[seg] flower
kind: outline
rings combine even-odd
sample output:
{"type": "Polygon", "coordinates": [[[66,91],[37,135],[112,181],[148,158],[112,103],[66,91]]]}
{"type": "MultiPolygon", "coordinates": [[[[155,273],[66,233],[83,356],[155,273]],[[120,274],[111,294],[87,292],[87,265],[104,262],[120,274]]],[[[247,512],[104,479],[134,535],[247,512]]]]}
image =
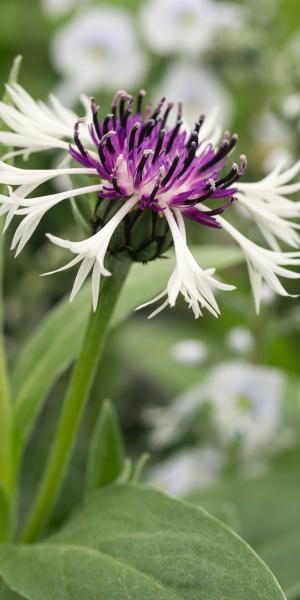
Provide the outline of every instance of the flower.
{"type": "Polygon", "coordinates": [[[278,277],[298,278],[299,274],[285,267],[300,264],[300,251],[284,252],[263,248],[248,239],[220,215],[233,204],[235,198],[251,212],[270,243],[277,237],[299,247],[294,224],[286,216],[298,216],[299,204],[286,199],[284,195],[299,190],[299,184],[287,184],[299,171],[299,164],[284,172],[278,170],[257,184],[242,184],[238,181],[245,171],[246,159],[241,154],[239,166],[235,161],[224,175],[226,162],[237,141],[237,136],[226,132],[218,145],[208,136],[213,127],[205,127],[205,117],[201,115],[190,132],[184,127],[182,117],[182,103],[178,103],[176,122],[170,126],[168,119],[173,107],[163,97],[155,107],[149,104],[143,109],[145,91],[140,91],[135,104],[133,97],[121,90],[114,96],[110,113],[100,121],[96,101],[82,97],[86,115],[80,119],[72,112],[64,108],[55,97],[50,96],[50,106],[33,100],[20,85],[7,87],[13,106],[0,101],[0,116],[11,131],[0,133],[0,142],[18,147],[14,153],[26,158],[30,153],[49,150],[65,151],[64,159],[55,170],[35,170],[13,167],[3,160],[0,164],[0,184],[8,185],[8,193],[0,195],[1,213],[6,215],[6,228],[15,216],[23,217],[14,235],[12,246],[19,254],[46,212],[58,203],[88,194],[94,194],[95,199],[91,222],[91,236],[81,241],[68,241],[48,233],[50,241],[71,251],[73,259],[58,271],[78,265],[79,269],[71,295],[72,300],[79,291],[88,274],[92,272],[92,294],[94,311],[97,307],[101,275],[107,277],[110,273],[105,263],[107,252],[115,254],[126,252],[133,260],[146,262],[163,255],[173,242],[175,250],[176,264],[164,291],[146,305],[163,300],[150,316],[155,315],[168,305],[174,306],[179,295],[183,296],[196,317],[202,315],[204,308],[217,317],[220,311],[214,295],[214,289],[229,290],[234,288],[214,278],[215,268],[202,269],[193,256],[187,244],[185,218],[214,230],[223,227],[243,249],[248,266],[257,310],[260,302],[261,284],[264,279],[277,294],[288,295],[278,277]],[[71,178],[72,189],[51,194],[31,196],[39,185],[62,175],[71,178]],[[72,181],[78,176],[93,176],[92,184],[76,186],[72,181]]]}
{"type": "Polygon", "coordinates": [[[46,15],[51,18],[56,19],[61,17],[75,8],[79,8],[80,4],[86,3],[88,0],[42,0],[42,7],[46,15]]]}
{"type": "Polygon", "coordinates": [[[151,49],[157,54],[186,54],[194,56],[207,49],[216,35],[216,30],[228,26],[232,27],[241,25],[242,19],[242,10],[230,3],[217,3],[206,0],[163,0],[148,0],[142,7],[140,20],[144,35],[151,49]]]}
{"type": "Polygon", "coordinates": [[[57,92],[62,99],[70,104],[75,101],[78,94],[84,91],[90,93],[101,87],[112,90],[119,86],[136,86],[144,76],[147,68],[147,60],[143,52],[137,45],[134,29],[130,15],[126,11],[101,5],[76,16],[56,33],[52,39],[51,48],[51,55],[53,64],[57,70],[64,78],[57,92]]]}
{"type": "Polygon", "coordinates": [[[226,443],[233,441],[240,441],[245,455],[263,448],[267,449],[274,438],[278,434],[282,424],[282,407],[284,384],[284,376],[280,370],[239,362],[232,361],[220,365],[213,370],[207,382],[206,395],[211,401],[213,408],[213,413],[212,417],[216,425],[221,440],[226,443]]]}
{"type": "Polygon", "coordinates": [[[196,488],[203,489],[213,484],[220,478],[224,461],[222,454],[212,446],[206,446],[196,449],[181,450],[175,453],[170,457],[153,467],[148,474],[147,481],[152,485],[158,486],[170,494],[178,496],[183,496],[189,493],[196,488]]]}
{"type": "Polygon", "coordinates": [[[211,369],[205,379],[173,400],[169,406],[149,416],[150,425],[155,424],[150,433],[149,442],[152,449],[161,449],[174,446],[181,443],[183,438],[197,420],[203,421],[201,410],[205,407],[209,408],[209,418],[213,427],[211,435],[216,435],[215,445],[227,446],[234,442],[239,442],[244,458],[262,450],[269,451],[271,441],[273,441],[272,448],[280,446],[275,444],[282,435],[285,429],[283,421],[283,398],[285,382],[285,377],[283,372],[277,369],[258,366],[245,362],[232,360],[221,363],[211,369]]]}
{"type": "Polygon", "coordinates": [[[230,329],[226,335],[225,340],[227,345],[231,351],[241,354],[245,354],[249,352],[253,349],[254,343],[254,339],[249,329],[239,326],[235,326],[230,329]]]}
{"type": "MultiPolygon", "coordinates": [[[[204,113],[210,114],[211,118],[206,119],[205,127],[208,128],[210,124],[216,126],[214,112],[216,111],[221,121],[229,123],[232,112],[232,101],[230,96],[224,87],[216,77],[207,69],[200,67],[189,60],[180,59],[170,66],[159,85],[159,96],[165,96],[171,100],[181,99],[184,105],[184,116],[190,126],[197,120],[200,106],[204,113]]],[[[214,140],[218,141],[218,135],[221,136],[222,130],[220,126],[216,128],[214,140]]]]}
{"type": "Polygon", "coordinates": [[[254,120],[255,139],[260,149],[265,155],[263,162],[263,170],[267,173],[277,167],[279,163],[291,165],[294,162],[291,150],[293,146],[291,131],[285,122],[276,115],[269,111],[264,111],[259,119],[254,120]]]}
{"type": "Polygon", "coordinates": [[[191,365],[200,364],[204,362],[207,358],[208,354],[208,349],[206,345],[202,341],[195,339],[184,339],[177,343],[172,346],[170,354],[173,359],[177,362],[182,364],[191,365]]]}

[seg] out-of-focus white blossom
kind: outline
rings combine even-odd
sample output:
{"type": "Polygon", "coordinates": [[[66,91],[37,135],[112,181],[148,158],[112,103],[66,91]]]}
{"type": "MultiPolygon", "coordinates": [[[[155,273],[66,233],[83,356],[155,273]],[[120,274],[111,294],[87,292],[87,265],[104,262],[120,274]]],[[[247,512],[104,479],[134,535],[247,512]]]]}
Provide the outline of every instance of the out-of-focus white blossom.
{"type": "Polygon", "coordinates": [[[199,340],[193,339],[186,339],[188,340],[183,340],[173,345],[171,349],[171,355],[174,360],[179,363],[186,364],[199,364],[203,363],[206,359],[208,355],[208,349],[206,345],[199,340]]]}
{"type": "Polygon", "coordinates": [[[243,19],[243,12],[241,8],[234,4],[222,2],[218,3],[207,0],[149,0],[143,4],[141,12],[141,24],[146,41],[152,50],[158,54],[182,54],[197,55],[207,49],[214,39],[217,30],[226,27],[231,28],[241,26],[243,19]]]}
{"type": "Polygon", "coordinates": [[[64,79],[57,92],[64,100],[69,102],[74,100],[77,94],[83,91],[90,93],[98,89],[111,89],[136,86],[144,76],[147,69],[147,60],[142,50],[138,47],[132,20],[128,12],[105,6],[90,9],[90,10],[73,18],[73,20],[59,30],[53,37],[51,47],[51,53],[53,64],[64,79]]]}
{"type": "Polygon", "coordinates": [[[285,97],[283,101],[282,108],[284,114],[287,118],[292,119],[299,117],[300,117],[300,95],[299,91],[289,95],[285,97]]]}
{"type": "Polygon", "coordinates": [[[151,470],[148,476],[148,482],[162,488],[167,492],[179,496],[184,496],[196,488],[204,488],[214,483],[220,476],[223,464],[223,458],[221,453],[213,447],[208,446],[200,449],[186,450],[173,454],[171,458],[167,459],[151,470]]]}
{"type": "Polygon", "coordinates": [[[291,166],[294,161],[294,157],[291,151],[286,147],[280,147],[276,146],[270,150],[267,154],[263,162],[263,168],[265,173],[268,173],[276,168],[278,164],[284,164],[287,166],[291,166]]]}
{"type": "Polygon", "coordinates": [[[74,9],[79,8],[86,4],[89,0],[42,0],[42,7],[45,13],[49,18],[53,19],[57,19],[63,16],[70,11],[74,9]]]}
{"type": "MultiPolygon", "coordinates": [[[[240,442],[242,452],[244,456],[250,456],[257,451],[266,450],[267,453],[274,448],[278,446],[277,441],[281,435],[284,428],[282,424],[282,404],[285,381],[284,375],[280,370],[253,365],[245,362],[235,361],[227,361],[212,369],[204,381],[174,399],[168,407],[153,415],[153,428],[149,437],[150,447],[157,450],[178,443],[189,429],[199,415],[201,410],[205,405],[210,407],[210,419],[215,428],[217,437],[216,441],[226,446],[234,441],[240,442]]],[[[149,424],[152,419],[149,415],[149,424]]]]}
{"type": "MultiPolygon", "coordinates": [[[[219,80],[209,71],[189,61],[184,60],[180,60],[169,67],[164,78],[160,83],[157,93],[158,97],[165,96],[169,99],[175,102],[179,100],[183,101],[185,109],[184,113],[184,117],[190,127],[198,120],[200,112],[210,114],[214,111],[218,112],[218,117],[221,122],[229,123],[232,115],[233,109],[231,97],[219,80]]],[[[214,129],[217,142],[222,130],[218,127],[214,129]]]]}
{"type": "Polygon", "coordinates": [[[292,140],[291,131],[284,121],[271,112],[265,111],[257,121],[254,129],[257,142],[260,148],[265,153],[265,157],[263,161],[263,168],[266,173],[268,173],[274,169],[278,164],[283,163],[287,166],[294,162],[294,158],[291,152],[292,140]]]}
{"type": "Polygon", "coordinates": [[[252,349],[254,344],[254,340],[252,335],[249,329],[242,327],[237,326],[230,329],[227,334],[225,339],[227,345],[233,352],[242,353],[248,353],[252,349]]]}
{"type": "Polygon", "coordinates": [[[274,292],[268,285],[264,284],[263,283],[261,290],[261,304],[264,305],[271,305],[274,301],[276,297],[276,296],[274,292]]]}
{"type": "Polygon", "coordinates": [[[213,420],[216,425],[220,438],[226,443],[233,441],[240,441],[243,449],[247,453],[268,447],[279,431],[282,419],[282,400],[284,385],[284,377],[279,370],[235,362],[220,365],[211,373],[206,385],[206,394],[209,398],[213,408],[213,420]]]}

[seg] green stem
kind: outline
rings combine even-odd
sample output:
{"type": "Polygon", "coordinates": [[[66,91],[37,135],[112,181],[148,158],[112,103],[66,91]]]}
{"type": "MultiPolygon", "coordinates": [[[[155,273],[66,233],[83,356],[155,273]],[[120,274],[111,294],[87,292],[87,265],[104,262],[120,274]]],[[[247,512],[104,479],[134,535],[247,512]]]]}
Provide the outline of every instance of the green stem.
{"type": "Polygon", "coordinates": [[[27,543],[34,541],[45,527],[57,497],[70,459],[82,415],[96,372],[110,320],[120,292],[130,267],[130,261],[126,256],[114,261],[113,275],[105,280],[96,312],[91,315],[77,362],[74,367],[69,386],[63,406],[47,464],[34,507],[26,525],[21,541],[27,543]]]}
{"type": "Polygon", "coordinates": [[[11,432],[11,409],[9,383],[7,369],[3,330],[3,322],[4,316],[2,287],[3,271],[3,236],[1,232],[2,230],[2,218],[0,218],[0,481],[9,493],[11,490],[11,432]]]}

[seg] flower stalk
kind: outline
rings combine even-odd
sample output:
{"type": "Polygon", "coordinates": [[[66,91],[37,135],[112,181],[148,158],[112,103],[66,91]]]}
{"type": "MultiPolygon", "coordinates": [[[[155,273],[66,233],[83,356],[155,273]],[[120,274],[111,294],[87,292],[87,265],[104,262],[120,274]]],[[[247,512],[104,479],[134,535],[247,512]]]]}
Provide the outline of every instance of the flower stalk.
{"type": "Polygon", "coordinates": [[[62,409],[49,457],[34,507],[26,525],[20,541],[28,543],[33,542],[39,535],[47,523],[61,487],[65,473],[69,463],[79,427],[82,414],[93,382],[108,330],[109,324],[122,287],[124,283],[130,267],[131,261],[126,255],[119,255],[118,259],[112,259],[112,266],[113,276],[105,278],[101,292],[101,302],[98,306],[96,312],[91,315],[78,359],[75,365],[62,409]]]}

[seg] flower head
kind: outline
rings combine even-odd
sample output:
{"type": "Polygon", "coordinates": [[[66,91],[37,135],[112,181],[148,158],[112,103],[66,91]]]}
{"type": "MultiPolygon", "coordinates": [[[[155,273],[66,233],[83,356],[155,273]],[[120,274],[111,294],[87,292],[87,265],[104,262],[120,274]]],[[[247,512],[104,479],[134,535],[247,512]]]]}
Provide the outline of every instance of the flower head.
{"type": "Polygon", "coordinates": [[[277,171],[258,184],[239,184],[246,166],[246,159],[242,154],[239,162],[226,166],[229,155],[236,145],[237,137],[226,132],[217,146],[211,121],[201,114],[191,132],[184,127],[182,103],[178,103],[175,122],[170,124],[170,113],[175,108],[162,97],[157,106],[144,105],[145,92],[141,91],[136,100],[123,90],[114,96],[110,113],[102,119],[95,101],[82,97],[86,115],[80,119],[51,96],[51,107],[33,100],[20,85],[7,87],[14,106],[0,103],[0,116],[12,131],[0,132],[0,142],[18,147],[17,153],[27,157],[30,153],[54,149],[65,152],[65,156],[58,168],[49,170],[33,170],[10,166],[3,160],[0,164],[0,184],[8,185],[8,193],[0,195],[0,212],[6,215],[6,228],[15,216],[23,217],[14,235],[12,247],[20,252],[47,211],[58,203],[87,194],[94,194],[95,202],[90,224],[91,236],[83,241],[67,241],[49,234],[51,242],[71,251],[75,257],[60,270],[80,264],[71,297],[76,296],[88,274],[92,272],[93,307],[97,306],[101,276],[111,275],[105,263],[107,251],[114,254],[127,252],[134,261],[146,262],[162,256],[173,242],[175,249],[176,265],[165,290],[150,303],[163,298],[163,303],[153,314],[168,305],[173,306],[181,293],[197,318],[205,308],[215,316],[220,313],[213,289],[231,290],[233,286],[226,285],[214,278],[215,269],[201,269],[187,246],[185,219],[189,219],[212,230],[222,227],[237,241],[244,251],[249,268],[252,287],[258,309],[261,283],[264,279],[276,293],[287,294],[277,276],[296,278],[299,274],[285,267],[300,264],[300,252],[284,253],[259,247],[239,232],[220,215],[238,199],[253,215],[268,242],[274,241],[276,237],[298,247],[296,227],[287,216],[294,218],[299,215],[299,203],[286,199],[285,194],[299,190],[299,184],[287,184],[297,174],[298,166],[283,173],[277,171]],[[38,186],[60,175],[71,178],[73,188],[58,193],[32,196],[38,186]],[[93,176],[93,183],[76,187],[73,182],[77,175],[93,176]]]}
{"type": "Polygon", "coordinates": [[[83,166],[97,171],[101,179],[105,181],[99,197],[110,200],[126,199],[134,196],[141,210],[148,208],[160,214],[168,208],[177,209],[186,217],[211,227],[220,227],[215,217],[231,204],[235,190],[234,184],[243,173],[246,165],[246,160],[242,156],[240,167],[234,162],[228,173],[220,178],[220,172],[226,163],[227,157],[236,144],[237,136],[226,133],[219,147],[215,148],[200,136],[205,117],[201,115],[192,132],[187,132],[183,127],[181,102],[178,106],[176,124],[168,128],[167,120],[173,106],[165,103],[164,97],[155,108],[149,105],[142,111],[144,92],[140,92],[135,109],[133,109],[133,97],[122,91],[117,93],[113,100],[111,113],[107,115],[103,121],[99,121],[97,106],[93,100],[91,105],[93,121],[89,129],[94,149],[92,154],[80,139],[80,120],[75,124],[74,143],[69,149],[71,157],[83,166]],[[199,208],[203,202],[221,199],[227,200],[221,207],[207,211],[199,208]]]}

